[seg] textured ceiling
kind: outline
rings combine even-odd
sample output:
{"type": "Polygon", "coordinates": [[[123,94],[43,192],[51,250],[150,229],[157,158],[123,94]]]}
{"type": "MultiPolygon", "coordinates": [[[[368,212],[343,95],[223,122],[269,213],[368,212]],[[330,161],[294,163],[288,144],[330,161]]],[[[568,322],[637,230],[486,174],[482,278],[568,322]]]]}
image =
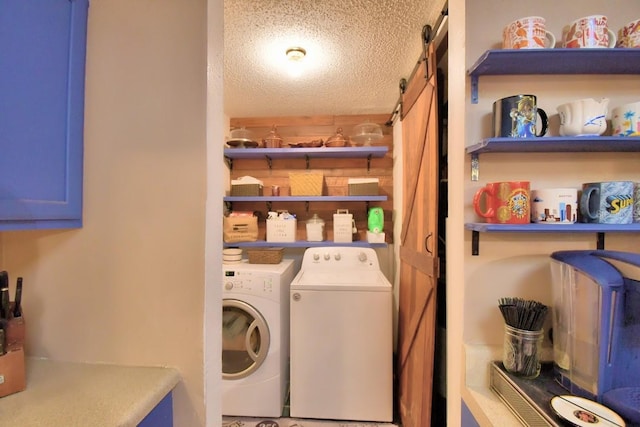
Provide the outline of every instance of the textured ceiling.
{"type": "Polygon", "coordinates": [[[225,113],[230,117],[302,116],[328,114],[360,114],[392,112],[399,95],[399,81],[411,74],[422,50],[422,28],[426,23],[434,27],[447,0],[224,0],[224,91],[225,113]],[[290,76],[287,69],[286,49],[300,45],[308,52],[302,63],[304,69],[299,77],[290,76]]]}

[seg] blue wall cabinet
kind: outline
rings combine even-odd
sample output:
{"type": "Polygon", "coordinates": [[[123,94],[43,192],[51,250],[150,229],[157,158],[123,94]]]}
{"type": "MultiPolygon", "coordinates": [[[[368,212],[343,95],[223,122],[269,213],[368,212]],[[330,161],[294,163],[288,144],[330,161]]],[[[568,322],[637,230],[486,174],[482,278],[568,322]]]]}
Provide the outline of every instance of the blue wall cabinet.
{"type": "Polygon", "coordinates": [[[82,226],[82,191],[85,63],[88,5],[88,0],[1,0],[0,5],[0,230],[52,228],[73,228],[82,226]]]}

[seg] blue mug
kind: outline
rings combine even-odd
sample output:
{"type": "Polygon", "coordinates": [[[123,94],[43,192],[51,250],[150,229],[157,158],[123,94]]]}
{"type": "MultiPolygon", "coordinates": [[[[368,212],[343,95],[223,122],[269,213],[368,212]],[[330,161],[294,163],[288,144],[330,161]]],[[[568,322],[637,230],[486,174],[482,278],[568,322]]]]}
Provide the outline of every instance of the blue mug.
{"type": "Polygon", "coordinates": [[[579,207],[582,217],[581,222],[588,223],[613,224],[631,224],[633,220],[634,190],[634,183],[630,181],[612,181],[608,182],[584,183],[579,202],[579,207]]]}
{"type": "Polygon", "coordinates": [[[537,107],[537,99],[535,95],[515,95],[497,100],[493,104],[493,137],[520,138],[531,138],[544,136],[548,128],[548,117],[546,113],[543,109],[537,107]],[[538,115],[540,118],[541,130],[537,133],[537,121],[538,115]]]}

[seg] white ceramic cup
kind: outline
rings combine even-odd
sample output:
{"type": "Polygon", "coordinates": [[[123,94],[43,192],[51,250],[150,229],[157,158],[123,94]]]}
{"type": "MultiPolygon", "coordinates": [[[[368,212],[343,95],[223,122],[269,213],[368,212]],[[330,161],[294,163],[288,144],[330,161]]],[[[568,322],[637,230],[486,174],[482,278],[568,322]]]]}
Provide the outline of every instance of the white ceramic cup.
{"type": "Polygon", "coordinates": [[[608,28],[607,17],[603,15],[592,15],[577,19],[563,28],[562,39],[562,47],[569,48],[611,48],[615,46],[617,41],[616,35],[608,28]]]}
{"type": "Polygon", "coordinates": [[[577,222],[578,202],[578,192],[577,188],[548,188],[546,189],[537,189],[531,191],[531,210],[532,222],[546,224],[568,224],[577,222]]]}
{"type": "Polygon", "coordinates": [[[557,108],[560,120],[559,132],[561,136],[585,136],[590,135],[594,136],[601,135],[606,131],[607,127],[606,116],[608,112],[609,98],[604,98],[597,100],[590,98],[586,98],[559,105],[557,108]]]}
{"type": "Polygon", "coordinates": [[[627,24],[619,29],[617,38],[617,42],[616,46],[624,48],[640,48],[640,19],[632,21],[627,24]]]}
{"type": "Polygon", "coordinates": [[[503,42],[502,47],[505,49],[530,49],[553,48],[556,42],[555,36],[550,32],[545,29],[545,19],[538,16],[530,16],[517,19],[506,26],[503,30],[503,42]]]}
{"type": "Polygon", "coordinates": [[[634,137],[640,137],[640,101],[632,103],[624,104],[611,110],[612,136],[634,137]]]}

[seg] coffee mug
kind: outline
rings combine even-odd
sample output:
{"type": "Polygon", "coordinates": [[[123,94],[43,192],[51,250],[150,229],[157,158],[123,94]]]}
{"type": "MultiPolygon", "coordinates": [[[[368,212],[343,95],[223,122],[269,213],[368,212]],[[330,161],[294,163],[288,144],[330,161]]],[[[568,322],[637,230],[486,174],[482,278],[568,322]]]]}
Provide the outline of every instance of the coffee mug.
{"type": "Polygon", "coordinates": [[[616,46],[624,48],[640,48],[640,19],[632,21],[627,24],[619,29],[618,33],[617,42],[616,46]]]}
{"type": "Polygon", "coordinates": [[[548,127],[548,118],[546,112],[542,109],[537,107],[537,99],[535,95],[515,95],[497,100],[493,104],[493,137],[527,138],[538,137],[546,134],[548,127]],[[541,121],[541,129],[539,133],[536,133],[537,129],[536,121],[539,114],[541,121]]]}
{"type": "Polygon", "coordinates": [[[611,181],[609,182],[599,182],[583,184],[582,191],[579,202],[579,207],[582,217],[581,221],[588,223],[613,224],[632,224],[633,210],[634,183],[630,181],[611,181]]]}
{"type": "Polygon", "coordinates": [[[627,104],[614,108],[611,115],[612,135],[615,136],[632,137],[636,137],[640,136],[640,101],[627,104]]]}
{"type": "Polygon", "coordinates": [[[602,15],[591,15],[576,20],[569,24],[563,28],[562,43],[562,47],[571,48],[610,48],[615,46],[617,39],[615,34],[608,28],[607,17],[602,15]]]}
{"type": "Polygon", "coordinates": [[[560,224],[575,223],[577,219],[578,189],[574,188],[549,188],[547,189],[537,189],[531,191],[531,210],[532,214],[531,218],[533,223],[556,224],[560,224]]]}
{"type": "Polygon", "coordinates": [[[530,16],[515,20],[506,26],[503,31],[503,42],[502,47],[505,49],[527,49],[554,48],[556,41],[555,36],[550,32],[545,29],[545,19],[538,16],[530,16]]]}
{"type": "Polygon", "coordinates": [[[598,100],[589,98],[570,102],[561,105],[557,107],[560,120],[559,132],[561,136],[596,136],[601,135],[606,131],[607,127],[606,115],[608,111],[609,99],[605,98],[598,100]]]}
{"type": "Polygon", "coordinates": [[[633,217],[632,221],[635,223],[640,223],[640,182],[635,182],[634,185],[634,198],[633,217]]]}
{"type": "Polygon", "coordinates": [[[530,222],[530,183],[527,181],[510,181],[502,182],[488,183],[477,191],[474,196],[473,203],[474,210],[479,216],[486,219],[488,223],[509,224],[526,224],[530,222]]]}

